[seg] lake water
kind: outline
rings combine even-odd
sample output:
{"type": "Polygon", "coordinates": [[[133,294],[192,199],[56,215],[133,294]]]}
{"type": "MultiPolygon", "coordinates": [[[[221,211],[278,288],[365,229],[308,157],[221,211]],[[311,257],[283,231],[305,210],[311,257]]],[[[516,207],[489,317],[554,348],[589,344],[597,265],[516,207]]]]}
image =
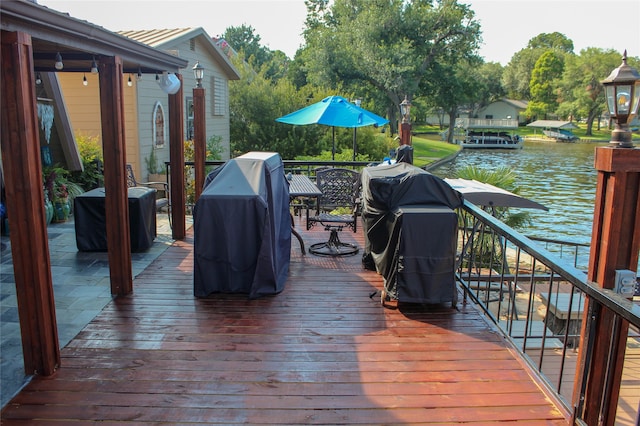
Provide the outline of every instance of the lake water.
{"type": "MultiPolygon", "coordinates": [[[[548,207],[549,211],[527,209],[532,223],[519,231],[526,235],[589,244],[591,238],[597,173],[594,167],[594,159],[595,147],[607,144],[589,143],[564,143],[531,141],[527,140],[522,150],[463,150],[455,160],[431,172],[441,177],[454,177],[457,169],[468,165],[492,169],[506,165],[514,170],[520,190],[519,195],[533,200],[548,207]]],[[[586,255],[588,258],[588,248],[582,248],[586,255]]],[[[581,264],[587,261],[582,259],[581,264]]]]}

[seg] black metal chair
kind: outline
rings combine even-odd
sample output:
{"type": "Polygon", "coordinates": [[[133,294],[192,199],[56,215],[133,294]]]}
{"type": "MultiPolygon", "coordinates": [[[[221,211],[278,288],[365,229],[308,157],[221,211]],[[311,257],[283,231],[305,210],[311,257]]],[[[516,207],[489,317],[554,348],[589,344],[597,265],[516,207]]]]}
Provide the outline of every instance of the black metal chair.
{"type": "Polygon", "coordinates": [[[310,216],[307,209],[307,231],[317,224],[324,226],[325,230],[330,231],[329,241],[314,244],[309,247],[310,253],[322,256],[336,256],[355,255],[359,250],[356,245],[340,241],[338,233],[345,227],[349,227],[356,233],[357,228],[359,196],[361,185],[360,173],[351,169],[337,168],[324,168],[316,170],[316,184],[322,193],[318,201],[317,212],[316,216],[310,216]]]}
{"type": "Polygon", "coordinates": [[[171,208],[169,187],[167,182],[139,182],[136,178],[131,164],[126,164],[127,174],[127,187],[145,187],[153,189],[156,191],[156,211],[161,212],[164,208],[167,211],[170,227],[172,227],[171,218],[171,208]]]}

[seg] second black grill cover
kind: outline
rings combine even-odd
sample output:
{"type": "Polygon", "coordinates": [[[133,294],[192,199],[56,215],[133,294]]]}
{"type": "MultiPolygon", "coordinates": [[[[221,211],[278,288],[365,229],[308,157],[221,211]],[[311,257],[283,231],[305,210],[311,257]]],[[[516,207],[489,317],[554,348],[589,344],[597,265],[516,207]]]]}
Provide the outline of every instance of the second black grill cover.
{"type": "MultiPolygon", "coordinates": [[[[365,248],[363,256],[363,264],[367,269],[376,270],[385,277],[385,286],[389,292],[397,294],[396,284],[409,285],[411,280],[422,281],[436,279],[443,277],[448,272],[452,278],[455,270],[450,259],[455,256],[456,220],[455,214],[452,210],[462,205],[463,199],[462,195],[453,189],[442,179],[407,163],[397,163],[393,165],[366,167],[362,173],[362,219],[365,236],[365,248]],[[408,235],[403,236],[403,225],[405,234],[411,228],[419,232],[424,238],[415,239],[408,235]],[[408,259],[422,259],[408,270],[403,262],[408,259]],[[425,237],[425,227],[434,226],[434,232],[430,233],[431,237],[425,237]],[[412,216],[403,224],[403,219],[410,211],[412,216]],[[444,211],[437,207],[445,207],[444,211]]],[[[414,295],[421,294],[413,301],[427,303],[442,301],[440,296],[427,294],[430,290],[424,289],[411,290],[414,295]]],[[[424,281],[415,284],[424,288],[424,281]]],[[[429,288],[433,288],[433,284],[429,283],[429,288]]],[[[452,293],[447,289],[445,293],[452,293]]]]}

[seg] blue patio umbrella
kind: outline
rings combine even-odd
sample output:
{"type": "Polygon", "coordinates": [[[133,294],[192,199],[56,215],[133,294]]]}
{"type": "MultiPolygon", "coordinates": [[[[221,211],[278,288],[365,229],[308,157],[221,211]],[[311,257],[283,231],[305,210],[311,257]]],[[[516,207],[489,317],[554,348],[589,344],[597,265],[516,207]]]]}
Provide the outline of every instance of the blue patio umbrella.
{"type": "MultiPolygon", "coordinates": [[[[356,137],[355,128],[373,125],[377,127],[388,123],[388,120],[353,104],[343,97],[337,96],[329,96],[318,102],[284,116],[276,119],[277,122],[295,125],[299,125],[320,124],[334,127],[354,128],[354,144],[353,148],[355,161],[356,149],[356,137]]],[[[333,132],[333,136],[332,159],[335,159],[335,132],[333,132]]]]}

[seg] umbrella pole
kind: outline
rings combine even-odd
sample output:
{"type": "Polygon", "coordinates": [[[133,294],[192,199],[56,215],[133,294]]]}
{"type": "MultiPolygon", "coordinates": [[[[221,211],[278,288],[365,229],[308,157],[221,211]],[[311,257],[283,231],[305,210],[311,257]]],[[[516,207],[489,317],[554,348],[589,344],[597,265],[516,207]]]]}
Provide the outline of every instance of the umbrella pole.
{"type": "Polygon", "coordinates": [[[332,126],[332,161],[335,161],[335,127],[332,126]]]}
{"type": "Polygon", "coordinates": [[[356,159],[357,141],[357,129],[358,128],[354,127],[353,134],[353,160],[355,163],[356,159]]]}

